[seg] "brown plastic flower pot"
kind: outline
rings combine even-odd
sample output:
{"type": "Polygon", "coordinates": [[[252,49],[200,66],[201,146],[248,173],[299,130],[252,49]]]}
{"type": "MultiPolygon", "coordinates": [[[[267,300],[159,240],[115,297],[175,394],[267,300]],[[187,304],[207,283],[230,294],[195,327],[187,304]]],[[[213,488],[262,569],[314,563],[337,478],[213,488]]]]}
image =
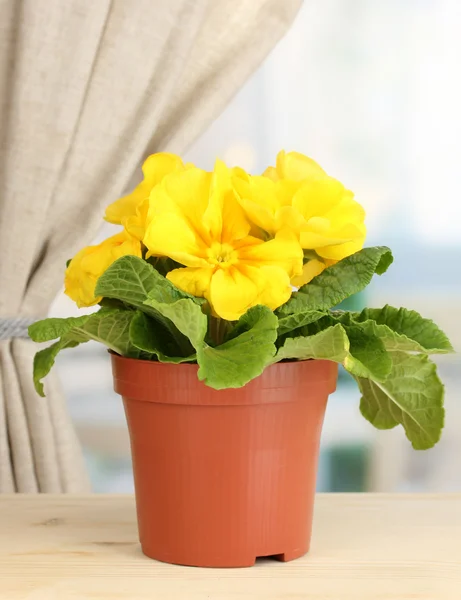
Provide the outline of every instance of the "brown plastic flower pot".
{"type": "Polygon", "coordinates": [[[215,391],[197,379],[197,364],[172,365],[124,358],[113,354],[112,363],[116,390],[123,398],[131,439],[139,533],[143,552],[149,557],[169,563],[207,567],[240,567],[254,565],[256,557],[271,556],[286,562],[304,555],[309,550],[320,436],[328,395],[336,389],[337,364],[326,361],[289,362],[272,365],[260,376],[243,388],[215,391]]]}

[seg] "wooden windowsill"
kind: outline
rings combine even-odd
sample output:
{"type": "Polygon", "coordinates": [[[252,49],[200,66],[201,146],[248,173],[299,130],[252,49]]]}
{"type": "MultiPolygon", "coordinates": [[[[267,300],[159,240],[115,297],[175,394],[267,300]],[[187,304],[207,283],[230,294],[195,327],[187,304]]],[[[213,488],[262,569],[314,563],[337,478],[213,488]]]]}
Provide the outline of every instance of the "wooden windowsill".
{"type": "Polygon", "coordinates": [[[279,563],[265,558],[249,569],[202,569],[173,566],[150,560],[143,555],[138,544],[134,500],[131,496],[94,495],[90,496],[0,496],[0,599],[45,600],[151,600],[374,600],[459,600],[461,596],[461,495],[416,495],[326,494],[317,496],[314,529],[311,552],[304,558],[288,563],[279,563]]]}

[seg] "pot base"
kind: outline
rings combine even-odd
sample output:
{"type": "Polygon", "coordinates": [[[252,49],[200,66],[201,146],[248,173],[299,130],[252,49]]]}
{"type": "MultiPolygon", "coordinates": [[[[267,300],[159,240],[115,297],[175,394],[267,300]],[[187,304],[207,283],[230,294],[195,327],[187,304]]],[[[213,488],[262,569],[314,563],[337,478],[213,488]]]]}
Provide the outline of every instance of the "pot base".
{"type": "Polygon", "coordinates": [[[147,557],[161,562],[183,566],[207,568],[247,568],[255,565],[257,559],[273,559],[282,562],[288,562],[302,557],[308,552],[309,548],[297,549],[283,553],[259,556],[237,555],[224,558],[220,557],[218,558],[214,557],[209,559],[203,558],[203,560],[196,557],[190,560],[164,555],[161,556],[157,553],[147,548],[142,547],[143,554],[147,557]]]}

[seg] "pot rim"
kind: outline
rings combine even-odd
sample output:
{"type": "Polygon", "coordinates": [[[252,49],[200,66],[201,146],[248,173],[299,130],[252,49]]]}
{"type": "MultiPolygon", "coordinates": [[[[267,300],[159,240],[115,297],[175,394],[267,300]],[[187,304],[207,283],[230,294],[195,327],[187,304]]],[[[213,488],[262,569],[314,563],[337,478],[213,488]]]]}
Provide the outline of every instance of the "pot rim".
{"type": "Polygon", "coordinates": [[[312,360],[275,363],[265,368],[261,374],[242,387],[217,390],[208,386],[197,377],[199,365],[195,363],[182,363],[178,364],[123,357],[110,351],[114,381],[114,389],[127,401],[143,401],[167,404],[227,406],[232,405],[249,405],[287,402],[304,397],[308,397],[321,391],[327,395],[331,394],[336,388],[338,365],[332,361],[320,360],[312,360]]]}

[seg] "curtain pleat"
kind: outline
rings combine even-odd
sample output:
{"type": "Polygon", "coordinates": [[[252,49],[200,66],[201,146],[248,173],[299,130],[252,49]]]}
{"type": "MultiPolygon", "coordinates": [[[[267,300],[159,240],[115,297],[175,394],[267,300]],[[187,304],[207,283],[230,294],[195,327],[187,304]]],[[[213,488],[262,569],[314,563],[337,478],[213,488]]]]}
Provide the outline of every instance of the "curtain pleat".
{"type": "MultiPolygon", "coordinates": [[[[93,238],[101,222],[104,207],[123,193],[146,154],[157,151],[182,152],[212,121],[286,31],[299,8],[302,0],[137,0],[133,3],[122,0],[0,0],[0,317],[44,317],[61,285],[65,261],[93,238]]],[[[31,373],[35,345],[26,339],[0,341],[0,492],[77,492],[89,489],[80,449],[57,378],[52,373],[45,384],[46,399],[39,398],[33,388],[31,373]]]]}

